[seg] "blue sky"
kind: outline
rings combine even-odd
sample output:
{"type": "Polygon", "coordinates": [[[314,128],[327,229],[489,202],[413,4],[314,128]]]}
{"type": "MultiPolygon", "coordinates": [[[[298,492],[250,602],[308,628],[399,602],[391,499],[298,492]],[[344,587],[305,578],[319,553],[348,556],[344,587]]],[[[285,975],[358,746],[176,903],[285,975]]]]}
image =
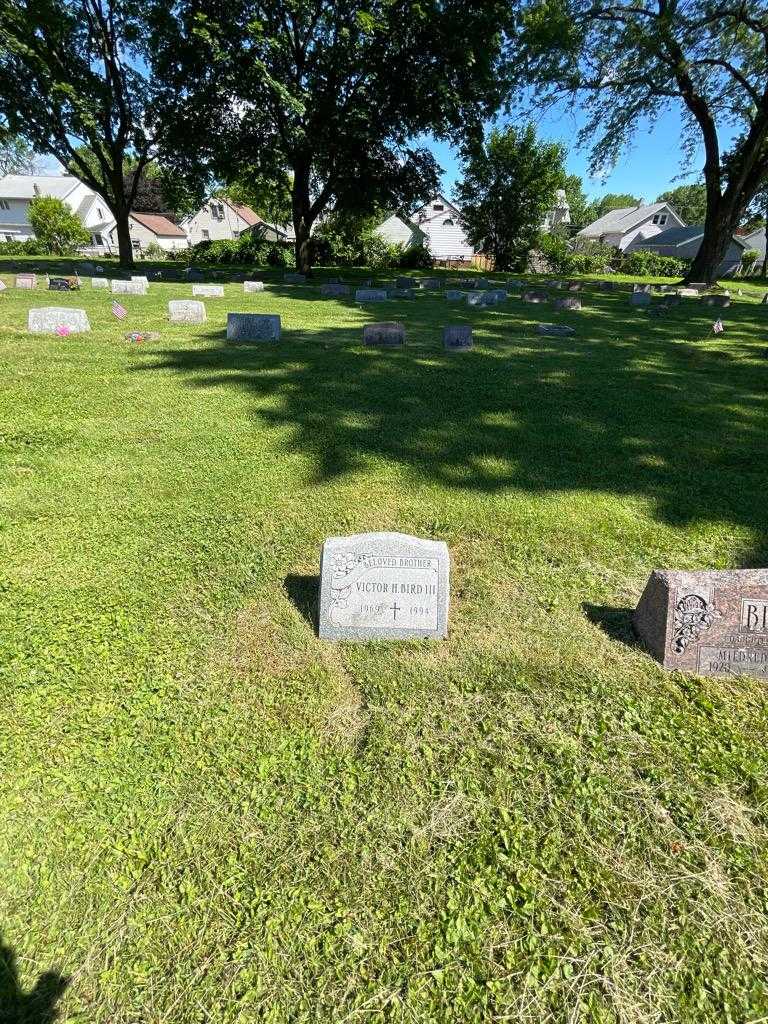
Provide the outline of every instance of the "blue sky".
{"type": "MultiPolygon", "coordinates": [[[[659,194],[677,185],[694,183],[699,180],[704,158],[703,149],[698,150],[690,172],[681,178],[683,172],[680,149],[681,119],[678,111],[672,110],[661,115],[653,126],[647,122],[641,125],[633,141],[632,147],[623,154],[618,163],[603,179],[588,177],[588,152],[577,150],[575,139],[582,122],[579,110],[572,111],[561,105],[542,117],[537,124],[537,133],[541,138],[562,143],[567,148],[566,168],[569,174],[577,174],[582,178],[585,192],[590,199],[608,193],[629,193],[648,202],[654,201],[659,194]]],[[[443,169],[443,189],[449,198],[455,181],[462,175],[457,153],[448,145],[427,137],[421,143],[429,147],[443,169]]],[[[503,124],[515,118],[501,118],[499,123],[503,124]]],[[[728,139],[721,139],[721,143],[727,143],[728,139]]]]}

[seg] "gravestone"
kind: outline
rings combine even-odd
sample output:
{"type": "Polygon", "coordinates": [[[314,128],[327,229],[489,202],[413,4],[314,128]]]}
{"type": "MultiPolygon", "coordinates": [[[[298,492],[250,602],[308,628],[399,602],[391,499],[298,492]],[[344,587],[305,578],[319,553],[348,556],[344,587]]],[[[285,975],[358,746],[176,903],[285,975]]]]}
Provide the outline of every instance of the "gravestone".
{"type": "Polygon", "coordinates": [[[91,284],[92,288],[103,289],[109,289],[109,281],[105,278],[91,277],[91,284]]]}
{"type": "Polygon", "coordinates": [[[606,291],[615,291],[617,286],[616,283],[617,282],[605,280],[598,281],[598,286],[601,290],[606,291]]]}
{"type": "Polygon", "coordinates": [[[651,293],[641,292],[633,292],[630,296],[630,305],[637,307],[646,307],[650,305],[652,301],[651,293]]]}
{"type": "Polygon", "coordinates": [[[472,291],[467,293],[466,298],[466,304],[471,307],[479,307],[485,305],[485,292],[472,291]]]}
{"type": "Polygon", "coordinates": [[[575,328],[562,324],[538,323],[538,333],[550,336],[570,336],[575,334],[575,328]]]}
{"type": "Polygon", "coordinates": [[[191,324],[196,324],[206,322],[206,310],[204,304],[200,301],[184,299],[185,300],[172,300],[168,302],[168,315],[170,323],[191,324]]]}
{"type": "Polygon", "coordinates": [[[301,284],[306,282],[306,275],[301,273],[286,273],[283,278],[284,283],[289,284],[301,284]]]}
{"type": "Polygon", "coordinates": [[[446,637],[449,603],[449,552],[445,542],[425,540],[403,534],[390,532],[328,538],[323,545],[320,572],[321,584],[319,618],[319,636],[331,640],[351,639],[368,640],[423,638],[441,639],[446,637]]]}
{"type": "Polygon", "coordinates": [[[349,296],[351,293],[351,287],[345,284],[329,282],[321,286],[320,291],[321,295],[325,297],[340,297],[349,296]]]}
{"type": "Polygon", "coordinates": [[[444,326],[443,337],[444,348],[449,351],[464,351],[472,349],[473,345],[473,336],[471,326],[467,325],[444,326]]]}
{"type": "Polygon", "coordinates": [[[768,570],[764,569],[690,572],[657,570],[651,574],[633,617],[634,631],[651,654],[665,669],[693,672],[703,675],[724,676],[746,674],[768,680],[768,570]]]}
{"type": "Polygon", "coordinates": [[[466,295],[463,291],[451,289],[445,290],[445,297],[447,301],[462,301],[466,295]]]}
{"type": "Polygon", "coordinates": [[[78,272],[82,272],[83,275],[93,275],[96,271],[95,265],[89,261],[84,261],[79,264],[78,272]]]}
{"type": "Polygon", "coordinates": [[[396,322],[380,322],[364,326],[363,332],[363,342],[365,346],[392,347],[403,347],[405,343],[405,329],[403,324],[396,322]]]}
{"type": "Polygon", "coordinates": [[[580,282],[576,281],[569,281],[567,287],[568,291],[573,292],[577,292],[581,290],[581,286],[580,282]]]}
{"type": "Polygon", "coordinates": [[[440,279],[436,278],[421,278],[418,282],[419,289],[424,290],[438,290],[440,287],[440,279]]]}
{"type": "Polygon", "coordinates": [[[48,282],[48,290],[70,292],[68,291],[78,290],[78,287],[73,279],[62,277],[51,277],[48,282]]]}
{"type": "Polygon", "coordinates": [[[189,267],[184,272],[184,276],[187,281],[201,282],[204,278],[203,272],[199,268],[189,267]]]}
{"type": "Polygon", "coordinates": [[[260,281],[246,280],[243,284],[244,293],[255,293],[264,291],[264,283],[260,281]]]}
{"type": "Polygon", "coordinates": [[[415,279],[408,277],[397,277],[395,283],[395,287],[399,289],[410,289],[415,287],[415,279]]]}
{"type": "Polygon", "coordinates": [[[725,308],[729,307],[731,303],[730,295],[726,293],[727,294],[710,294],[701,296],[700,300],[703,305],[707,306],[725,308]]]}
{"type": "Polygon", "coordinates": [[[129,281],[118,279],[114,279],[110,281],[111,287],[112,294],[123,294],[146,295],[148,290],[148,285],[143,282],[137,281],[129,281]]]}
{"type": "Polygon", "coordinates": [[[550,288],[556,289],[560,289],[564,287],[564,282],[557,279],[544,280],[544,286],[550,288]]]}
{"type": "Polygon", "coordinates": [[[149,280],[146,275],[132,275],[130,281],[143,283],[143,284],[148,286],[149,280]]]}
{"type": "Polygon", "coordinates": [[[488,294],[494,297],[495,301],[500,303],[507,301],[508,296],[505,288],[496,288],[491,290],[488,294]]]}
{"type": "Polygon", "coordinates": [[[507,288],[516,289],[521,289],[526,287],[526,283],[519,279],[509,279],[506,286],[507,288]]]}
{"type": "Polygon", "coordinates": [[[37,282],[36,274],[20,274],[16,276],[15,283],[15,288],[26,289],[35,289],[37,282]]]}
{"type": "Polygon", "coordinates": [[[710,286],[703,282],[689,282],[687,287],[699,293],[707,291],[710,286]]]}
{"type": "Polygon", "coordinates": [[[700,294],[697,288],[687,287],[682,287],[677,289],[677,294],[682,297],[696,297],[700,294]]]}
{"type": "Polygon", "coordinates": [[[565,297],[561,298],[556,298],[553,303],[554,308],[564,310],[574,311],[582,309],[582,304],[580,299],[575,297],[565,297]]]}
{"type": "Polygon", "coordinates": [[[386,289],[370,288],[358,288],[355,293],[355,302],[368,302],[383,301],[388,299],[388,294],[386,289]]]}
{"type": "Polygon", "coordinates": [[[489,287],[489,283],[487,279],[483,277],[478,277],[472,279],[474,287],[479,290],[484,290],[489,287]]]}
{"type": "Polygon", "coordinates": [[[392,288],[387,290],[389,298],[411,300],[415,298],[415,290],[410,288],[392,288]]]}
{"type": "Polygon", "coordinates": [[[28,310],[28,330],[32,333],[56,333],[57,327],[67,327],[71,333],[89,332],[91,328],[85,310],[65,307],[45,307],[28,310]]]}
{"type": "Polygon", "coordinates": [[[548,293],[532,290],[528,290],[523,293],[522,297],[523,301],[527,303],[538,304],[547,302],[549,298],[548,293]]]}
{"type": "Polygon", "coordinates": [[[652,286],[649,284],[638,283],[634,283],[632,287],[633,287],[633,293],[650,293],[652,286]]]}
{"type": "Polygon", "coordinates": [[[226,336],[228,341],[245,342],[264,342],[279,341],[281,334],[281,320],[279,315],[247,313],[236,313],[227,314],[227,321],[226,336]]]}
{"type": "Polygon", "coordinates": [[[4,282],[0,281],[0,292],[2,292],[6,290],[6,286],[4,282]]]}
{"type": "Polygon", "coordinates": [[[224,289],[223,285],[193,284],[193,288],[192,290],[193,296],[208,297],[224,297],[224,289]]]}

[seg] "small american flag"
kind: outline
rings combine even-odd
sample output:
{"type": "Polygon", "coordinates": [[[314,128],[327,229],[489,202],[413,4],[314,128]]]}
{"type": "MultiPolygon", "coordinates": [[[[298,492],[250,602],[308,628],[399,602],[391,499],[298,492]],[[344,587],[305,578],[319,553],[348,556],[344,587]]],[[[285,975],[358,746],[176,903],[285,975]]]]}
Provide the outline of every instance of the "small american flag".
{"type": "Polygon", "coordinates": [[[714,322],[713,327],[713,333],[718,334],[724,332],[724,326],[721,319],[719,319],[714,322]]]}
{"type": "Polygon", "coordinates": [[[113,301],[111,306],[111,310],[114,316],[121,320],[125,319],[127,315],[127,311],[118,301],[113,301]]]}

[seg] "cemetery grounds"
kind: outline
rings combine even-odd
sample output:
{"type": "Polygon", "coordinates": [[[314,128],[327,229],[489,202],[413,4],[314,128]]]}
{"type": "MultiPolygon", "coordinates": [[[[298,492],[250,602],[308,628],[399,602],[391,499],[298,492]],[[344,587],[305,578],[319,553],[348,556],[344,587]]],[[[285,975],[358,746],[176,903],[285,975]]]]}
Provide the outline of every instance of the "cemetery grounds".
{"type": "Polygon", "coordinates": [[[475,310],[433,294],[369,305],[321,297],[316,284],[287,286],[270,270],[265,293],[242,295],[242,284],[226,283],[224,299],[206,299],[205,325],[168,325],[167,300],[193,297],[191,284],[151,283],[147,296],[118,296],[129,317],[115,320],[106,290],[67,294],[9,289],[0,295],[2,513],[0,588],[0,1021],[113,1024],[339,1022],[752,1022],[768,1019],[766,683],[666,674],[634,643],[628,618],[652,569],[768,565],[768,307],[758,304],[767,287],[745,285],[728,310],[712,310],[689,298],[658,319],[585,281],[580,313],[509,301],[475,310]],[[313,627],[321,543],[327,536],[389,529],[446,541],[453,561],[449,640],[364,644],[320,642],[313,627]],[[279,345],[227,345],[222,338],[227,311],[279,313],[284,333],[279,345]],[[45,304],[84,307],[93,332],[65,337],[27,334],[27,309],[45,304]],[[408,346],[391,351],[362,348],[363,324],[382,319],[404,322],[408,346]],[[472,324],[473,351],[444,353],[442,326],[472,324]],[[539,320],[574,325],[574,337],[540,337],[539,320]],[[130,343],[125,331],[159,331],[155,342],[130,343]]]}

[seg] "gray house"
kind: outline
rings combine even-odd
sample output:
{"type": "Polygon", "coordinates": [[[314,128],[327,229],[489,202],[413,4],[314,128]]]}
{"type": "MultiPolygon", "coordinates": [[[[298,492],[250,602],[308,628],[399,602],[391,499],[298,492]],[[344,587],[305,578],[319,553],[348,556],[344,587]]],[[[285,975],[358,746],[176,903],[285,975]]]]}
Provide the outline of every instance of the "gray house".
{"type": "Polygon", "coordinates": [[[766,254],[766,228],[759,228],[754,231],[746,235],[738,235],[739,239],[747,244],[747,248],[755,250],[760,253],[760,259],[763,260],[766,254]]]}
{"type": "Polygon", "coordinates": [[[652,204],[616,209],[610,211],[582,229],[576,235],[576,239],[591,240],[616,247],[625,252],[633,242],[640,242],[657,236],[666,229],[683,226],[684,222],[670,205],[666,201],[652,204]]]}
{"type": "MultiPolygon", "coordinates": [[[[672,227],[648,239],[635,239],[627,247],[626,252],[641,251],[649,251],[665,256],[670,256],[686,260],[692,260],[698,252],[703,237],[704,229],[703,225],[692,225],[681,227],[672,227]]],[[[745,250],[756,247],[748,245],[747,238],[734,235],[718,271],[718,276],[722,277],[732,275],[740,265],[742,254],[745,250]]]]}

